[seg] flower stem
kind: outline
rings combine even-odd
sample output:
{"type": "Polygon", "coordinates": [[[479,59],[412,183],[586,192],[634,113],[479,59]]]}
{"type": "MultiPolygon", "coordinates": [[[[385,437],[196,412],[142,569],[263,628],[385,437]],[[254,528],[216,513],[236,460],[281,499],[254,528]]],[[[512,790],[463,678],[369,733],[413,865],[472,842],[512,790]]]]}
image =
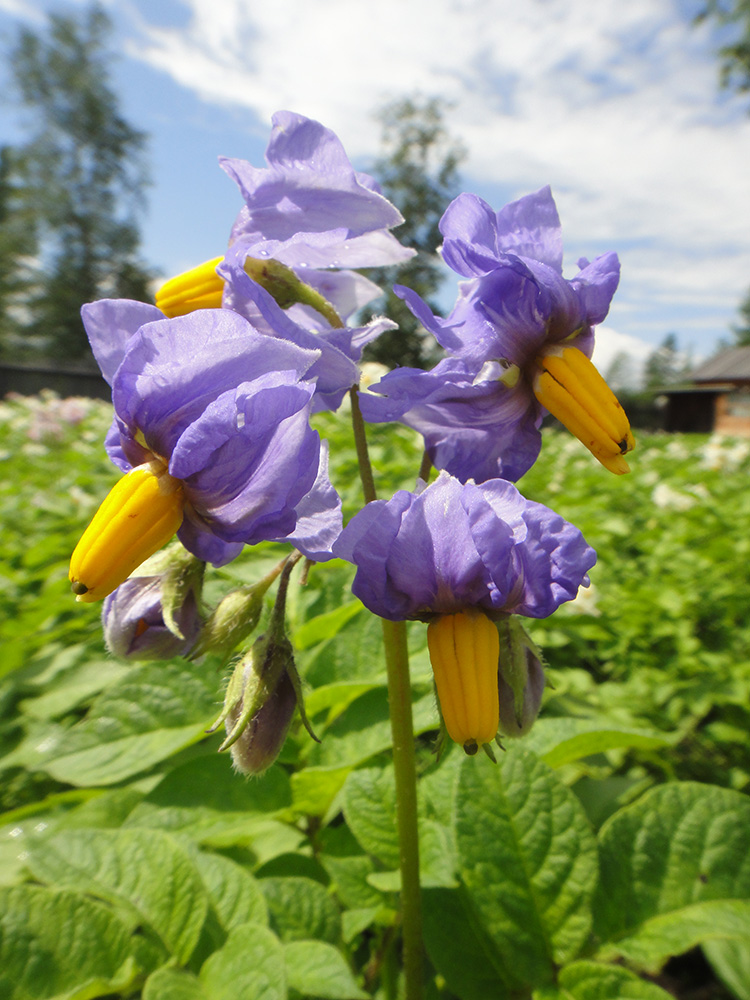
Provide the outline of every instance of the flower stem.
{"type": "Polygon", "coordinates": [[[424,451],[418,475],[418,479],[428,482],[432,465],[432,461],[426,450],[424,451]]]}
{"type": "MultiPolygon", "coordinates": [[[[396,791],[397,824],[400,853],[402,937],[406,1000],[423,1000],[423,957],[421,892],[420,888],[416,768],[409,665],[405,623],[381,619],[387,669],[389,706],[391,723],[396,791]]],[[[365,432],[365,427],[358,401],[358,391],[355,385],[350,391],[353,430],[365,503],[377,499],[365,432]]]]}
{"type": "Polygon", "coordinates": [[[368,451],[365,430],[365,426],[358,400],[358,389],[353,385],[350,391],[352,421],[354,438],[365,502],[369,503],[377,498],[374,483],[373,474],[368,451]]]}
{"type": "Polygon", "coordinates": [[[408,655],[405,622],[393,622],[381,619],[386,657],[396,790],[397,825],[400,851],[402,930],[403,940],[403,960],[407,1000],[421,1000],[423,993],[423,957],[421,896],[420,891],[416,768],[408,655]]]}

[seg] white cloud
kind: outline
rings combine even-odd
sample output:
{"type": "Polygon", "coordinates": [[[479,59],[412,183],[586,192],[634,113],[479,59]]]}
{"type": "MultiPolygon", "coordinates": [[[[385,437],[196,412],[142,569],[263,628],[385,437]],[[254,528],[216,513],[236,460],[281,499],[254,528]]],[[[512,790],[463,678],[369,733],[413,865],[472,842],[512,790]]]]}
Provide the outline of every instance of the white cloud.
{"type": "Polygon", "coordinates": [[[318,118],[338,132],[353,158],[374,155],[380,133],[370,111],[389,98],[407,93],[441,94],[454,102],[448,125],[470,151],[463,173],[480,194],[513,196],[550,182],[558,199],[569,254],[592,256],[607,249],[621,249],[624,277],[620,295],[643,311],[689,315],[688,304],[699,306],[696,322],[704,322],[706,314],[728,318],[750,280],[750,172],[746,167],[750,120],[740,114],[737,102],[717,99],[717,65],[707,29],[694,29],[673,0],[525,0],[380,0],[376,10],[361,0],[284,0],[250,5],[244,0],[189,0],[190,22],[180,30],[141,24],[143,37],[129,53],[164,71],[208,101],[250,108],[264,129],[273,111],[284,106],[318,118]]]}
{"type": "Polygon", "coordinates": [[[630,388],[640,386],[644,364],[647,358],[654,350],[655,346],[629,334],[622,333],[606,325],[600,325],[596,330],[595,346],[592,360],[600,372],[605,375],[618,356],[626,355],[630,362],[628,383],[630,388]]]}

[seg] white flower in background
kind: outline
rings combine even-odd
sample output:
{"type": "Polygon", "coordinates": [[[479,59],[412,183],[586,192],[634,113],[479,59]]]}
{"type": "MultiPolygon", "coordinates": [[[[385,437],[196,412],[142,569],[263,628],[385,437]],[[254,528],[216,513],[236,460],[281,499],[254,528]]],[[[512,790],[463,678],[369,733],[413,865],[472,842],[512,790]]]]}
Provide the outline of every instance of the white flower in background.
{"type": "Polygon", "coordinates": [[[565,606],[570,612],[598,617],[602,614],[598,607],[598,601],[599,599],[598,590],[592,582],[588,587],[580,587],[576,597],[565,606]]]}
{"type": "Polygon", "coordinates": [[[653,490],[651,498],[654,505],[662,509],[680,511],[686,511],[693,507],[698,501],[697,497],[684,494],[674,489],[666,483],[660,482],[653,490]]]}
{"type": "Polygon", "coordinates": [[[717,471],[726,470],[730,471],[739,467],[750,455],[750,442],[727,437],[715,433],[699,451],[701,467],[717,471]]]}

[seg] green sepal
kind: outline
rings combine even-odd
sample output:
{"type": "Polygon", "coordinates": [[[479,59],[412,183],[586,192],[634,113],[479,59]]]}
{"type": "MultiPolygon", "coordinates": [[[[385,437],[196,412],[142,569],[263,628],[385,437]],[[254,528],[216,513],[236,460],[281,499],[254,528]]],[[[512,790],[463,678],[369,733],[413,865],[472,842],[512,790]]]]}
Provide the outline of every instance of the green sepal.
{"type": "Polygon", "coordinates": [[[248,276],[267,291],[281,308],[285,309],[297,303],[308,305],[321,315],[333,328],[341,328],[344,324],[330,303],[315,289],[301,281],[292,269],[274,259],[261,260],[253,257],[247,257],[244,264],[244,269],[248,276]]]}

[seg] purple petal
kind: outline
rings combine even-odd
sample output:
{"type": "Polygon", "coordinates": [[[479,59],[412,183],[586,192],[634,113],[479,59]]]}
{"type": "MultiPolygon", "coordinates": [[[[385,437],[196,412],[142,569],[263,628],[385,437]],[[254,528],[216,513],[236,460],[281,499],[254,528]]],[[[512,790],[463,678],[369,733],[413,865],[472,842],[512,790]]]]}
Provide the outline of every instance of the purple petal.
{"type": "Polygon", "coordinates": [[[145,325],[131,340],[113,384],[113,400],[117,414],[133,435],[140,429],[153,453],[166,458],[185,429],[223,392],[269,371],[291,369],[303,376],[319,355],[315,352],[303,350],[291,343],[259,334],[240,316],[227,309],[197,310],[186,316],[145,325]]]}
{"type": "Polygon", "coordinates": [[[482,275],[493,269],[497,263],[497,220],[495,212],[484,200],[473,194],[463,193],[450,203],[439,224],[439,228],[444,237],[444,242],[440,252],[446,264],[459,274],[468,277],[482,275]]]}
{"type": "Polygon", "coordinates": [[[307,371],[307,376],[317,380],[318,407],[337,408],[345,392],[359,381],[359,372],[355,362],[362,352],[353,351],[351,357],[341,350],[335,340],[345,344],[346,333],[337,338],[316,334],[294,322],[290,315],[280,307],[269,293],[247,275],[242,266],[245,259],[245,251],[240,246],[231,248],[225,260],[218,269],[227,282],[224,300],[226,306],[235,312],[250,319],[260,316],[264,331],[281,341],[287,341],[307,350],[316,350],[320,355],[307,371]]]}
{"type": "Polygon", "coordinates": [[[399,492],[390,501],[371,502],[348,524],[333,551],[357,566],[353,591],[372,612],[393,620],[420,618],[477,607],[496,614],[523,613],[538,617],[551,613],[560,603],[574,597],[595,557],[578,530],[544,506],[526,501],[512,485],[500,480],[462,486],[444,472],[419,495],[399,492]]]}
{"type": "Polygon", "coordinates": [[[253,543],[287,536],[296,526],[295,507],[313,486],[318,475],[320,444],[318,434],[308,425],[309,407],[313,386],[308,383],[293,383],[294,373],[270,373],[222,395],[182,435],[172,456],[170,473],[183,480],[189,504],[219,537],[227,541],[253,543]]]}
{"type": "Polygon", "coordinates": [[[312,233],[345,228],[348,236],[353,237],[374,230],[392,228],[403,220],[398,210],[370,185],[364,185],[352,166],[340,142],[334,133],[317,122],[287,111],[281,111],[273,116],[273,127],[266,155],[268,168],[255,168],[245,161],[222,158],[219,164],[238,185],[249,208],[246,218],[241,221],[242,231],[256,235],[260,238],[285,241],[301,231],[312,233]]]}
{"type": "Polygon", "coordinates": [[[427,452],[436,468],[446,470],[460,480],[474,479],[478,482],[499,477],[516,480],[527,471],[536,459],[541,443],[538,427],[541,422],[541,409],[525,383],[521,382],[511,389],[498,382],[486,382],[475,384],[471,374],[457,362],[446,360],[428,372],[415,369],[395,369],[359,397],[364,418],[369,422],[401,421],[423,435],[427,452]]]}
{"type": "Polygon", "coordinates": [[[497,251],[511,253],[545,264],[558,273],[562,274],[563,245],[560,218],[549,186],[545,186],[536,192],[523,197],[507,205],[497,213],[497,251]]]}
{"type": "Polygon", "coordinates": [[[612,298],[618,286],[620,275],[619,259],[615,253],[611,252],[597,257],[591,264],[584,260],[579,262],[582,267],[579,273],[570,283],[578,292],[582,300],[587,322],[591,325],[596,325],[602,322],[608,313],[612,298]]]}
{"type": "Polygon", "coordinates": [[[107,383],[111,385],[116,371],[123,358],[126,346],[130,338],[142,325],[165,318],[163,314],[156,306],[128,299],[102,299],[84,305],[81,310],[82,319],[92,350],[107,383]]]}
{"type": "Polygon", "coordinates": [[[297,523],[293,531],[282,540],[292,544],[307,557],[315,561],[326,561],[333,558],[332,548],[342,530],[342,506],[341,499],[331,484],[328,475],[328,444],[324,441],[321,446],[319,470],[314,484],[295,508],[297,523]]]}

